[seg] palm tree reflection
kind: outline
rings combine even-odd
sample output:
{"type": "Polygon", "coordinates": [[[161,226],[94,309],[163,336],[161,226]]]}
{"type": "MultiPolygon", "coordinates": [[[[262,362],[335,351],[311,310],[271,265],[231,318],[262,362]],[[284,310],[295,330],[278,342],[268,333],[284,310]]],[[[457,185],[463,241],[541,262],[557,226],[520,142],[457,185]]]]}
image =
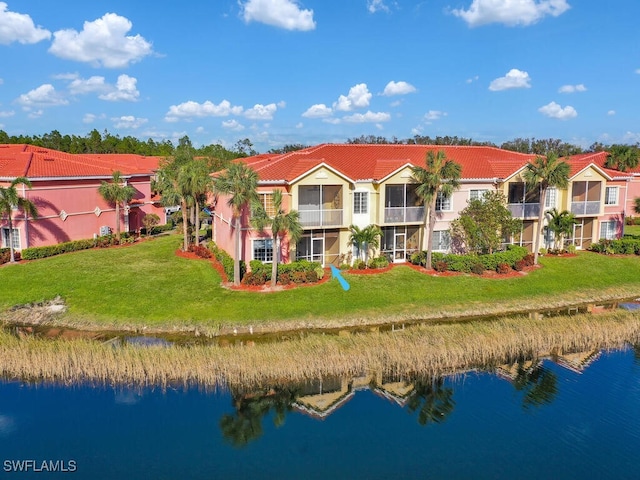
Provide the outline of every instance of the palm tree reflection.
{"type": "Polygon", "coordinates": [[[538,407],[553,402],[558,391],[557,384],[557,377],[555,373],[549,369],[544,367],[542,362],[534,362],[533,365],[527,368],[522,364],[518,364],[516,375],[513,380],[513,384],[517,390],[524,392],[523,403],[523,408],[538,407]]]}
{"type": "Polygon", "coordinates": [[[233,404],[236,411],[232,414],[225,414],[220,421],[220,426],[224,439],[235,447],[242,447],[261,437],[263,433],[262,422],[264,417],[273,411],[273,422],[276,427],[282,426],[285,422],[286,415],[291,409],[296,397],[295,389],[276,387],[260,392],[248,393],[244,392],[232,394],[233,404]]]}
{"type": "Polygon", "coordinates": [[[453,411],[455,404],[453,397],[453,389],[450,387],[445,387],[443,378],[431,379],[423,379],[414,380],[414,389],[410,395],[407,402],[407,407],[410,413],[418,412],[418,423],[424,426],[433,423],[443,423],[453,411]]]}

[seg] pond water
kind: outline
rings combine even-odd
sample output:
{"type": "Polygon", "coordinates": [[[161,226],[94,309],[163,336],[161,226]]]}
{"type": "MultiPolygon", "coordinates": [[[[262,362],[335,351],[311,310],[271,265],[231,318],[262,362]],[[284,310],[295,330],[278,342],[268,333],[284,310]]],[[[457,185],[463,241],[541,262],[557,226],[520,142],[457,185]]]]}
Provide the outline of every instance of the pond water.
{"type": "Polygon", "coordinates": [[[640,461],[640,359],[637,348],[611,352],[578,352],[561,358],[524,361],[520,364],[500,366],[494,373],[468,372],[440,379],[410,378],[383,378],[374,374],[350,379],[327,377],[304,385],[285,385],[247,390],[135,389],[81,385],[59,386],[6,380],[0,383],[0,474],[10,478],[313,478],[528,479],[555,478],[570,479],[637,478],[640,461]],[[36,473],[45,461],[49,470],[57,465],[58,473],[36,473]],[[20,466],[29,472],[15,473],[20,466]]]}

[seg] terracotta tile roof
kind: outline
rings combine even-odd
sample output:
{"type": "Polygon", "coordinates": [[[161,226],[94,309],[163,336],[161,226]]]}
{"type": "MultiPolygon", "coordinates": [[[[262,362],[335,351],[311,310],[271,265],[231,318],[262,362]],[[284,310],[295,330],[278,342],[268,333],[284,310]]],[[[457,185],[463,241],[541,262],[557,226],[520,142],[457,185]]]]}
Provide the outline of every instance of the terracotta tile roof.
{"type": "Polygon", "coordinates": [[[0,177],[11,178],[18,176],[25,176],[31,179],[63,177],[110,177],[114,171],[118,170],[124,175],[141,175],[150,174],[158,168],[160,157],[147,157],[139,155],[125,154],[72,154],[30,145],[0,145],[0,177]]]}
{"type": "Polygon", "coordinates": [[[405,165],[423,166],[428,152],[443,150],[449,159],[453,160],[462,165],[462,179],[475,179],[504,178],[514,173],[536,156],[503,150],[493,147],[459,146],[330,144],[329,144],[325,144],[281,155],[263,155],[246,159],[241,159],[257,171],[262,181],[281,181],[290,182],[321,164],[326,165],[352,181],[365,180],[379,181],[405,165]]]}

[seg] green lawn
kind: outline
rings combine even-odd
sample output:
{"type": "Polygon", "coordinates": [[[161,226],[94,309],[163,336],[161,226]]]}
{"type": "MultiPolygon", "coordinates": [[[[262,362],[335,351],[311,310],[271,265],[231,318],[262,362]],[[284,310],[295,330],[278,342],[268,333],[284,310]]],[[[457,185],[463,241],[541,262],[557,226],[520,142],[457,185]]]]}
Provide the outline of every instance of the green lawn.
{"type": "Polygon", "coordinates": [[[549,305],[562,300],[587,301],[595,297],[640,296],[640,257],[610,257],[584,252],[574,257],[541,257],[542,268],[515,279],[486,279],[471,275],[451,277],[432,277],[403,266],[378,275],[345,275],[352,288],[345,292],[335,280],[319,285],[272,293],[239,292],[221,288],[219,276],[207,260],[185,260],[174,255],[181,237],[171,235],[123,248],[87,250],[17,265],[6,265],[0,268],[0,312],[12,306],[51,299],[60,294],[69,307],[69,317],[78,323],[91,323],[112,326],[124,325],[179,326],[203,325],[209,327],[291,321],[310,324],[323,320],[336,323],[342,319],[399,318],[433,317],[439,312],[486,312],[501,308],[524,308],[549,305]]]}

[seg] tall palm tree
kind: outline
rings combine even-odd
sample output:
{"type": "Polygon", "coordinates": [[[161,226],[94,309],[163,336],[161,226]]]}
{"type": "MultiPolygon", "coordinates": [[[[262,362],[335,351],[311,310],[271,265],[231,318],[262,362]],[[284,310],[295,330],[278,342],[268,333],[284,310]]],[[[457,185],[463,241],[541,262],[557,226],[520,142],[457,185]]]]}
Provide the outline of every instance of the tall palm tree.
{"type": "Polygon", "coordinates": [[[567,210],[559,211],[555,208],[546,213],[548,217],[548,229],[554,233],[554,248],[563,250],[564,246],[564,238],[573,232],[573,227],[576,222],[575,215],[567,210]]]}
{"type": "Polygon", "coordinates": [[[206,201],[207,195],[213,188],[213,184],[207,163],[201,160],[193,159],[186,163],[179,179],[185,194],[194,212],[194,224],[195,236],[194,243],[199,246],[200,212],[204,201],[206,201]]]}
{"type": "Polygon", "coordinates": [[[609,168],[614,168],[624,173],[628,169],[632,169],[638,166],[639,160],[639,150],[637,146],[625,145],[612,145],[609,150],[605,166],[609,168]]]}
{"type": "Polygon", "coordinates": [[[382,232],[378,226],[374,225],[369,225],[361,229],[355,225],[350,225],[350,233],[349,242],[358,247],[360,259],[367,263],[370,249],[377,249],[380,245],[380,239],[382,235],[382,232]]]}
{"type": "Polygon", "coordinates": [[[529,189],[539,188],[540,194],[539,200],[540,204],[538,219],[538,232],[535,238],[534,245],[534,264],[538,264],[538,259],[540,244],[540,240],[544,230],[543,220],[545,215],[544,210],[547,192],[550,187],[567,189],[570,169],[569,164],[564,161],[559,160],[558,156],[552,152],[543,157],[538,157],[533,161],[527,164],[523,173],[523,177],[529,189]]]}
{"type": "Polygon", "coordinates": [[[416,194],[421,198],[426,210],[425,215],[425,227],[428,231],[426,249],[427,253],[426,264],[426,269],[432,269],[433,233],[436,219],[435,212],[438,192],[445,196],[451,196],[454,191],[459,187],[459,180],[461,176],[461,166],[457,163],[447,158],[446,153],[441,150],[436,153],[429,151],[426,157],[425,163],[425,167],[415,166],[411,168],[413,178],[418,184],[416,190],[416,194]]]}
{"type": "Polygon", "coordinates": [[[223,173],[214,179],[214,186],[217,192],[228,195],[227,205],[232,209],[233,227],[235,231],[234,281],[235,286],[240,284],[241,229],[241,220],[243,209],[250,205],[254,205],[258,202],[257,189],[258,180],[259,178],[257,172],[242,162],[234,162],[223,173]]]}
{"type": "Polygon", "coordinates": [[[282,192],[279,190],[273,190],[272,197],[273,201],[274,215],[270,217],[267,213],[263,205],[256,205],[252,222],[261,233],[265,227],[269,227],[272,233],[272,263],[271,286],[275,288],[277,280],[277,267],[280,261],[280,251],[282,239],[288,234],[290,242],[294,244],[301,238],[303,232],[303,228],[299,218],[299,212],[295,210],[285,212],[282,206],[282,192]]]}
{"type": "Polygon", "coordinates": [[[15,263],[15,255],[12,237],[13,229],[13,219],[12,215],[15,208],[22,209],[25,213],[27,217],[37,218],[38,214],[36,206],[29,199],[19,196],[17,186],[22,184],[28,188],[32,188],[31,182],[25,177],[17,177],[12,181],[8,187],[0,187],[0,214],[6,215],[8,222],[9,234],[10,262],[15,263]]]}
{"type": "Polygon", "coordinates": [[[112,175],[111,183],[104,181],[103,180],[98,190],[103,199],[109,203],[115,205],[116,227],[116,238],[119,243],[120,240],[120,207],[126,205],[134,196],[136,191],[135,188],[130,185],[123,185],[123,181],[120,171],[114,171],[112,175]]]}
{"type": "Polygon", "coordinates": [[[189,247],[189,208],[195,204],[195,200],[194,189],[200,189],[199,171],[199,167],[194,166],[194,161],[192,149],[186,148],[178,148],[174,157],[165,160],[161,165],[157,173],[156,188],[161,192],[162,198],[162,204],[166,206],[180,205],[183,224],[183,251],[187,251],[189,247]]]}

